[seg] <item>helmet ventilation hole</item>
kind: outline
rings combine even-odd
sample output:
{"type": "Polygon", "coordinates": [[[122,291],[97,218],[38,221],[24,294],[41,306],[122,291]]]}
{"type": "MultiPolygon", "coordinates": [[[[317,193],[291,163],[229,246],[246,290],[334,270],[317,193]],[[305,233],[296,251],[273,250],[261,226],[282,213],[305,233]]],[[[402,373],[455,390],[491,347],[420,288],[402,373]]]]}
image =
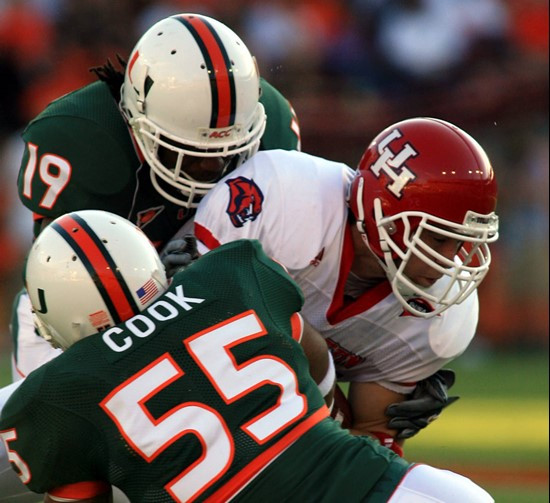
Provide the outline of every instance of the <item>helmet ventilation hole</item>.
{"type": "Polygon", "coordinates": [[[171,53],[172,55],[176,54],[177,51],[176,50],[172,50],[171,53]]]}
{"type": "Polygon", "coordinates": [[[77,259],[76,255],[73,255],[72,257],[72,261],[76,261],[77,259]]]}
{"type": "Polygon", "coordinates": [[[163,34],[162,30],[161,32],[158,32],[157,35],[158,36],[164,35],[163,34]]]}
{"type": "Polygon", "coordinates": [[[75,227],[70,230],[74,233],[78,232],[79,229],[75,227]]]}
{"type": "Polygon", "coordinates": [[[46,262],[49,262],[51,260],[51,256],[48,256],[46,260],[46,262]]]}
{"type": "Polygon", "coordinates": [[[206,65],[205,64],[201,64],[201,69],[205,69],[206,67],[206,65]]]}

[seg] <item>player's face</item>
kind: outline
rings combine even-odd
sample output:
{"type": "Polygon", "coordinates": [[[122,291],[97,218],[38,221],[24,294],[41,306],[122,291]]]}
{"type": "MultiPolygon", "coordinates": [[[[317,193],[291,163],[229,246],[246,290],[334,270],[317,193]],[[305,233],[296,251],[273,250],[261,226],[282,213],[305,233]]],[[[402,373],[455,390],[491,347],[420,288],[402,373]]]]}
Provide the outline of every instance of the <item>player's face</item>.
{"type": "MultiPolygon", "coordinates": [[[[429,266],[429,265],[413,254],[408,261],[404,271],[405,275],[413,282],[422,287],[431,287],[436,281],[442,277],[442,273],[429,266]]],[[[457,240],[425,229],[422,234],[421,239],[432,249],[449,260],[453,260],[462,245],[462,241],[457,240]]],[[[437,264],[445,267],[442,263],[437,264]]]]}
{"type": "Polygon", "coordinates": [[[226,164],[226,160],[220,157],[216,158],[195,157],[189,156],[185,156],[182,162],[182,170],[194,180],[201,182],[213,182],[218,180],[223,174],[226,164]]]}
{"type": "MultiPolygon", "coordinates": [[[[205,183],[214,182],[220,179],[229,161],[229,158],[217,157],[199,157],[184,155],[182,162],[182,171],[186,173],[192,180],[205,183]]],[[[177,158],[177,153],[163,147],[159,148],[158,156],[163,165],[167,167],[176,166],[177,158]]]]}

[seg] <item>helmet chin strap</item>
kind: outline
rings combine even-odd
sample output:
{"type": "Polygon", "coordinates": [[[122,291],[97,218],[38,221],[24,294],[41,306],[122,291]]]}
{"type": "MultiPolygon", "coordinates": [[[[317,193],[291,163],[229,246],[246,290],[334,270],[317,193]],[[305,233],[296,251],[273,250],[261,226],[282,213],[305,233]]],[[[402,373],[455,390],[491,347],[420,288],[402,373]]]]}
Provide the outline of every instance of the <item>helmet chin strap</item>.
{"type": "Polygon", "coordinates": [[[33,308],[33,312],[32,310],[34,324],[40,336],[44,339],[55,349],[60,349],[65,350],[66,348],[62,346],[57,338],[53,336],[52,331],[48,325],[42,321],[40,317],[36,313],[33,308]]]}
{"type": "MultiPolygon", "coordinates": [[[[356,226],[364,243],[375,258],[386,274],[389,278],[389,272],[387,264],[373,251],[369,242],[368,237],[365,230],[366,228],[364,218],[363,196],[364,182],[364,178],[360,177],[358,184],[356,200],[357,209],[356,226]]],[[[376,198],[375,205],[375,212],[376,210],[376,202],[380,202],[376,198]]]]}
{"type": "Polygon", "coordinates": [[[393,260],[390,246],[388,244],[389,236],[386,228],[382,225],[380,223],[383,217],[380,199],[374,199],[374,215],[379,234],[379,244],[384,256],[384,261],[377,256],[378,260],[382,263],[385,271],[388,276],[390,281],[392,282],[397,272],[397,269],[393,260]]]}
{"type": "Polygon", "coordinates": [[[383,217],[381,203],[380,199],[374,199],[374,208],[375,220],[379,233],[380,238],[379,239],[380,247],[384,256],[383,262],[378,256],[379,262],[382,263],[388,279],[394,288],[398,290],[403,297],[408,297],[418,295],[414,290],[401,281],[397,281],[398,273],[398,269],[393,258],[391,248],[388,243],[389,243],[390,239],[388,231],[386,227],[380,223],[383,217]]]}

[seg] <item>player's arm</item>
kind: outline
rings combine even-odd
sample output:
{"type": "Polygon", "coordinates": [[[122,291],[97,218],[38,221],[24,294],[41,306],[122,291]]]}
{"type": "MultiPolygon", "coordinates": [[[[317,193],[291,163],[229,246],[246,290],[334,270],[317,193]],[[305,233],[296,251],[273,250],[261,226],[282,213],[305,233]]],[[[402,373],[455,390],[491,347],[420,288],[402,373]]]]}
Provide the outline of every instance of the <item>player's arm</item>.
{"type": "Polygon", "coordinates": [[[309,361],[310,370],[310,374],[317,384],[321,393],[325,400],[326,404],[330,407],[333,401],[335,381],[335,373],[334,364],[325,340],[311,325],[304,321],[304,326],[302,338],[300,342],[305,353],[309,361]]]}
{"type": "Polygon", "coordinates": [[[266,127],[260,143],[260,150],[271,150],[275,149],[292,150],[301,150],[301,134],[297,116],[289,101],[275,88],[261,77],[260,81],[261,91],[260,101],[264,107],[267,118],[266,127]]]}
{"type": "Polygon", "coordinates": [[[351,428],[352,433],[360,435],[368,434],[379,439],[381,444],[390,448],[399,454],[402,454],[403,439],[396,439],[398,431],[390,428],[388,425],[388,418],[386,415],[386,410],[390,404],[400,403],[405,400],[406,396],[386,388],[376,383],[370,382],[351,382],[349,388],[348,399],[353,415],[353,422],[351,428]]]}
{"type": "Polygon", "coordinates": [[[135,184],[134,175],[139,163],[124,121],[106,85],[98,82],[84,87],[77,91],[52,102],[43,112],[29,123],[22,134],[25,147],[18,174],[18,194],[21,201],[35,216],[35,232],[37,236],[40,217],[55,218],[67,212],[88,208],[104,209],[117,213],[127,212],[127,202],[118,196],[135,184]],[[98,108],[102,110],[100,119],[97,113],[98,108]],[[86,138],[94,141],[82,141],[86,138]]]}
{"type": "Polygon", "coordinates": [[[376,383],[351,383],[348,397],[353,416],[352,431],[357,434],[373,434],[385,445],[391,448],[401,455],[404,440],[413,436],[440,416],[442,410],[458,400],[459,396],[449,396],[448,391],[454,385],[455,375],[451,369],[441,369],[432,375],[418,382],[413,393],[406,395],[392,391],[376,383]]]}
{"type": "Polygon", "coordinates": [[[443,368],[426,378],[418,382],[413,392],[407,395],[405,401],[391,404],[386,410],[386,414],[389,418],[388,425],[391,429],[398,429],[397,439],[406,439],[413,436],[437,419],[444,409],[458,400],[459,396],[450,396],[448,392],[455,382],[455,373],[452,369],[443,368]]]}

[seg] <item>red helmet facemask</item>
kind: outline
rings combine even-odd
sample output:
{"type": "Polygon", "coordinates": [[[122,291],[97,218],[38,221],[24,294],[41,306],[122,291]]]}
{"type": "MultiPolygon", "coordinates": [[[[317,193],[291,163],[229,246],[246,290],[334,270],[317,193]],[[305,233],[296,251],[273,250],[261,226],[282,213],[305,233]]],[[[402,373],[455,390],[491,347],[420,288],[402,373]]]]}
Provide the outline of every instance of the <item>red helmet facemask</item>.
{"type": "Polygon", "coordinates": [[[462,302],[474,291],[487,273],[491,258],[488,244],[498,239],[498,218],[495,213],[497,190],[496,180],[489,159],[479,144],[469,135],[454,125],[438,119],[417,118],[402,121],[387,128],[374,139],[365,152],[359,164],[357,175],[350,188],[349,204],[364,242],[378,259],[392,285],[394,294],[409,312],[425,318],[435,316],[451,306],[462,302]],[[431,287],[422,287],[409,279],[404,272],[413,255],[428,265],[442,277],[431,287]],[[454,259],[443,256],[422,239],[423,232],[462,243],[454,259]],[[434,308],[428,310],[416,303],[406,302],[415,297],[425,299],[434,308]]]}

